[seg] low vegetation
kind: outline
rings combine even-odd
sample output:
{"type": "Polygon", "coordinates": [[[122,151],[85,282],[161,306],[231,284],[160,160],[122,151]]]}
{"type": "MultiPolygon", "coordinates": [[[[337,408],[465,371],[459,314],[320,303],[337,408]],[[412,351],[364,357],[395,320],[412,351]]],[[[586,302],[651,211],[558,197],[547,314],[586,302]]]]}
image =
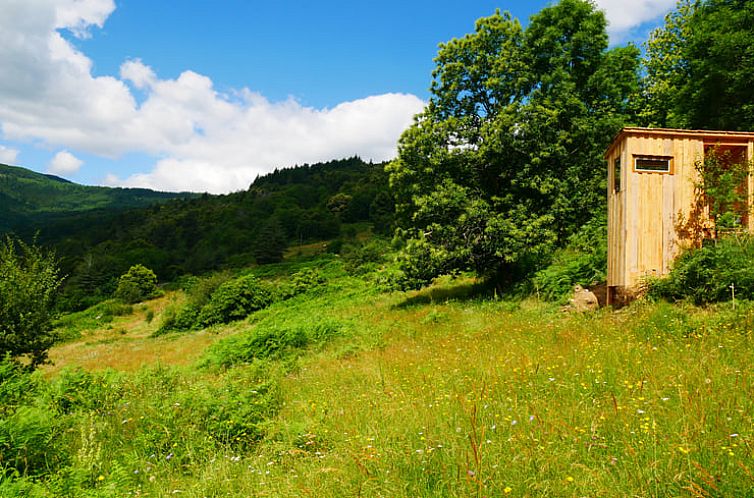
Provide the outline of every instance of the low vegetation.
{"type": "Polygon", "coordinates": [[[652,279],[647,282],[649,296],[674,300],[689,300],[698,305],[732,300],[734,298],[749,300],[754,299],[754,240],[748,235],[732,236],[713,241],[701,248],[687,251],[679,257],[669,275],[660,279],[652,279]]]}
{"type": "MultiPolygon", "coordinates": [[[[740,119],[728,128],[747,127],[748,86],[734,86],[731,94],[717,92],[721,79],[741,80],[740,55],[752,9],[716,0],[682,2],[650,39],[643,78],[637,47],[609,47],[604,15],[586,0],[560,0],[533,17],[526,28],[506,13],[479,20],[475,33],[440,46],[429,105],[400,140],[398,159],[388,166],[351,159],[281,170],[255,180],[246,192],[171,201],[128,213],[108,211],[98,223],[101,191],[73,191],[82,212],[41,214],[42,239],[59,247],[64,271],[48,251],[7,238],[0,245],[0,478],[0,496],[58,497],[239,496],[754,496],[754,382],[749,374],[754,348],[754,246],[749,238],[726,238],[681,256],[668,278],[648,282],[649,298],[618,310],[565,314],[559,305],[573,285],[599,283],[605,275],[604,145],[621,125],[631,123],[704,127],[740,119]],[[725,120],[687,107],[711,88],[722,97],[725,120]],[[53,299],[62,273],[68,276],[57,316],[53,299]]],[[[66,182],[1,168],[0,188],[16,176],[61,192],[71,190],[66,182]]],[[[714,191],[734,190],[740,179],[728,171],[714,191]]],[[[716,193],[721,217],[740,202],[716,193]]],[[[22,209],[22,203],[0,190],[0,207],[22,209]]],[[[18,211],[12,229],[35,213],[18,211]]],[[[738,229],[746,217],[733,215],[727,226],[738,229]]]]}
{"type": "Polygon", "coordinates": [[[328,255],[269,266],[237,277],[225,274],[187,282],[187,291],[170,291],[160,299],[130,306],[111,301],[58,325],[67,331],[74,323],[91,325],[50,352],[64,364],[30,373],[7,361],[0,366],[2,496],[322,496],[538,496],[693,495],[745,496],[754,491],[754,385],[746,374],[753,349],[754,307],[747,301],[707,308],[641,301],[619,312],[604,311],[585,315],[563,314],[558,306],[533,299],[510,301],[475,296],[472,278],[446,278],[421,292],[380,292],[373,278],[384,269],[349,273],[340,258],[328,255]],[[274,300],[237,321],[205,330],[153,336],[173,303],[189,303],[203,294],[205,304],[234,281],[267,287],[274,300]],[[182,353],[163,356],[159,363],[151,362],[151,350],[169,351],[182,343],[194,344],[195,359],[186,364],[182,353]],[[93,363],[83,360],[120,343],[129,353],[93,363]]]}

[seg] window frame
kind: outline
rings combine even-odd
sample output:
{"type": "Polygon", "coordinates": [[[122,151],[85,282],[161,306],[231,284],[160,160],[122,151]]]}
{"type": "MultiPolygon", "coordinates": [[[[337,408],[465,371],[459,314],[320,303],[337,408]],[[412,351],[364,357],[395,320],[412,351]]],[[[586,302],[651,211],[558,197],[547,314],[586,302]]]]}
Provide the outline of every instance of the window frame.
{"type": "Polygon", "coordinates": [[[633,154],[633,172],[638,173],[661,174],[674,174],[674,156],[657,155],[639,154],[633,154]],[[667,170],[663,170],[643,169],[638,167],[638,160],[666,161],[668,166],[667,170]]]}
{"type": "Polygon", "coordinates": [[[622,171],[622,154],[620,154],[614,159],[613,166],[613,183],[612,187],[613,193],[617,193],[621,192],[621,188],[622,178],[621,179],[622,171]]]}

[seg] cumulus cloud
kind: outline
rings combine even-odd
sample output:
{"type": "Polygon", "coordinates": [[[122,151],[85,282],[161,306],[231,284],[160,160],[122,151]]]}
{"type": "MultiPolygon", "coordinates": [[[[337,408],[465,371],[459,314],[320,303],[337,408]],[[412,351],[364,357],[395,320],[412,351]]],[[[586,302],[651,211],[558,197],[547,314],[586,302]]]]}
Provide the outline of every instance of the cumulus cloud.
{"type": "Polygon", "coordinates": [[[13,164],[16,162],[19,152],[18,150],[1,145],[0,146],[0,163],[7,164],[13,164]]]}
{"type": "Polygon", "coordinates": [[[631,30],[644,24],[661,18],[668,12],[673,9],[676,4],[676,0],[635,0],[631,1],[621,0],[596,0],[597,6],[605,12],[608,22],[608,31],[613,39],[618,41],[624,38],[631,30]]]}
{"type": "Polygon", "coordinates": [[[158,189],[224,192],[246,188],[255,176],[279,167],[356,155],[366,159],[385,160],[395,156],[397,138],[424,104],[416,95],[387,94],[346,102],[326,110],[307,107],[292,99],[276,103],[247,88],[227,93],[217,92],[210,77],[187,70],[174,79],[160,79],[152,68],[139,59],[124,61],[117,76],[92,76],[92,61],[61,36],[61,30],[67,30],[75,36],[87,37],[91,28],[103,26],[114,7],[112,0],[5,0],[0,25],[5,41],[0,46],[0,74],[13,74],[14,78],[0,78],[0,126],[6,139],[40,141],[52,146],[113,158],[132,152],[145,153],[158,159],[153,170],[121,178],[109,174],[104,181],[111,185],[144,186],[158,189]],[[133,89],[141,91],[138,101],[133,89]]]}
{"type": "Polygon", "coordinates": [[[57,153],[50,162],[48,168],[48,172],[56,174],[69,174],[77,172],[83,164],[83,162],[68,151],[64,150],[57,153]]]}
{"type": "Polygon", "coordinates": [[[91,26],[103,27],[105,21],[115,9],[115,4],[113,0],[72,0],[68,1],[55,2],[56,28],[62,28],[70,30],[77,38],[88,38],[90,34],[89,30],[91,26]]]}

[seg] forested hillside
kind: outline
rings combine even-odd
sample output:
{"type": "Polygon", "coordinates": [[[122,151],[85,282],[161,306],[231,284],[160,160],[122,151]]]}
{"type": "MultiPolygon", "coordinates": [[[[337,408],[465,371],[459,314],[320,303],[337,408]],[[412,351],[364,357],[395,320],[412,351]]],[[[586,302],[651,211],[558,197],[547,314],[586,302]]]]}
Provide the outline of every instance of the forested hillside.
{"type": "MultiPolygon", "coordinates": [[[[115,211],[90,210],[43,218],[35,227],[41,242],[55,249],[60,258],[64,274],[68,276],[64,286],[65,306],[75,308],[98,301],[114,292],[116,278],[134,264],[142,264],[154,270],[163,283],[185,274],[197,274],[216,269],[279,261],[288,245],[354,236],[360,228],[355,224],[367,222],[371,229],[379,233],[388,233],[392,230],[393,200],[389,193],[384,165],[366,163],[357,157],[318,164],[281,169],[256,179],[248,190],[225,195],[206,195],[156,204],[146,208],[115,211]]],[[[86,188],[66,183],[85,192],[86,188]]]]}
{"type": "Polygon", "coordinates": [[[23,168],[0,164],[0,229],[0,233],[14,231],[26,234],[54,225],[78,224],[82,218],[86,219],[107,216],[107,212],[147,206],[178,198],[193,197],[197,194],[158,192],[146,189],[97,187],[79,185],[56,176],[37,173],[23,168]]]}
{"type": "MultiPolygon", "coordinates": [[[[574,283],[600,282],[605,268],[605,147],[619,128],[627,125],[754,129],[754,95],[751,91],[753,1],[683,0],[648,41],[644,57],[635,46],[609,46],[604,15],[588,0],[559,0],[532,17],[527,26],[501,12],[479,20],[473,33],[441,45],[428,106],[401,138],[397,159],[385,165],[352,158],[279,170],[256,179],[247,190],[227,195],[178,199],[118,212],[85,189],[59,218],[39,217],[41,247],[8,237],[0,241],[0,496],[120,498],[124,496],[389,496],[393,497],[546,496],[754,496],[754,377],[749,374],[754,353],[754,238],[740,233],[683,254],[667,279],[648,280],[647,296],[616,312],[609,308],[567,314],[559,302],[574,283]],[[54,304],[61,287],[63,311],[54,304]]],[[[5,191],[1,213],[49,213],[53,208],[33,196],[20,201],[5,191]]],[[[60,180],[31,176],[51,189],[79,188],[60,180]]]]}

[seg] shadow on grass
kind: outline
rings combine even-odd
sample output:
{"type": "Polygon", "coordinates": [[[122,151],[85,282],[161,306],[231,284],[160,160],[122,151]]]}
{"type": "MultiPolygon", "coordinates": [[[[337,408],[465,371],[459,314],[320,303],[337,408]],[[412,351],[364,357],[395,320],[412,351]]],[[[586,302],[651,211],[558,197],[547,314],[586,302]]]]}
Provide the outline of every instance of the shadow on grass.
{"type": "Polygon", "coordinates": [[[402,309],[416,306],[453,301],[469,301],[483,299],[491,299],[495,297],[495,287],[486,282],[469,281],[425,288],[417,291],[403,301],[395,305],[394,308],[402,309]]]}

